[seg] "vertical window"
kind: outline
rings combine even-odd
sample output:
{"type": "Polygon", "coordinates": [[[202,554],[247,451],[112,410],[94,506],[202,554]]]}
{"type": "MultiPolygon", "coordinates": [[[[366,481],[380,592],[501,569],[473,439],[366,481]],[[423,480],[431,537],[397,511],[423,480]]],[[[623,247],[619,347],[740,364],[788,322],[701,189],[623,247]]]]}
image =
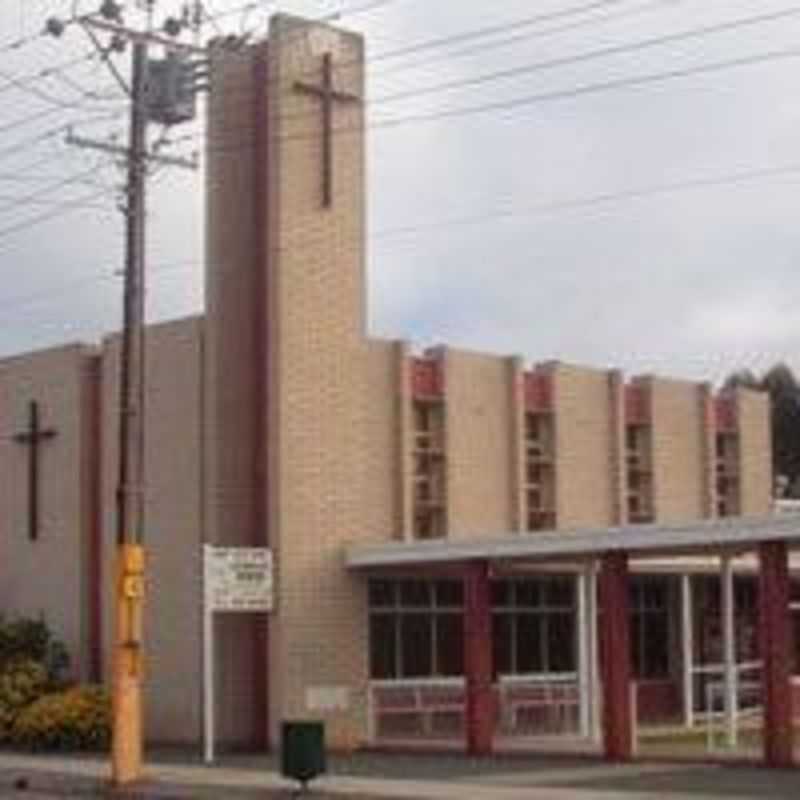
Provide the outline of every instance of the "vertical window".
{"type": "Polygon", "coordinates": [[[794,580],[791,583],[790,596],[790,603],[791,623],[793,638],[793,675],[800,675],[800,581],[794,580]]]}
{"type": "Polygon", "coordinates": [[[514,633],[513,616],[508,613],[497,613],[493,615],[492,624],[494,667],[495,676],[513,674],[515,660],[512,646],[514,633]]]}
{"type": "Polygon", "coordinates": [[[560,672],[573,672],[576,668],[575,582],[572,577],[551,576],[538,578],[496,581],[492,586],[493,622],[493,647],[496,673],[502,675],[560,672]]]}
{"type": "Polygon", "coordinates": [[[524,674],[529,673],[538,673],[546,671],[544,653],[543,640],[545,625],[542,618],[539,614],[522,612],[515,615],[516,629],[516,653],[517,659],[515,667],[515,672],[524,674]]]}
{"type": "Polygon", "coordinates": [[[401,658],[401,676],[409,678],[426,677],[433,675],[432,619],[430,614],[407,613],[400,616],[400,638],[399,643],[401,658]]]}
{"type": "Polygon", "coordinates": [[[667,578],[632,578],[629,597],[630,613],[631,658],[634,676],[639,679],[659,679],[668,677],[670,673],[670,660],[669,656],[670,638],[669,586],[667,578]]]}
{"type": "Polygon", "coordinates": [[[437,614],[435,618],[436,636],[435,651],[437,660],[436,667],[436,674],[447,677],[464,675],[463,642],[463,616],[461,612],[457,613],[437,614]]]}
{"type": "Polygon", "coordinates": [[[397,621],[396,616],[386,613],[372,613],[370,617],[370,654],[371,674],[374,679],[381,680],[390,679],[396,677],[397,637],[396,625],[397,621]]]}
{"type": "Polygon", "coordinates": [[[370,675],[376,680],[458,676],[463,674],[463,588],[460,581],[392,580],[373,579],[369,583],[368,593],[370,610],[369,627],[370,675]]]}

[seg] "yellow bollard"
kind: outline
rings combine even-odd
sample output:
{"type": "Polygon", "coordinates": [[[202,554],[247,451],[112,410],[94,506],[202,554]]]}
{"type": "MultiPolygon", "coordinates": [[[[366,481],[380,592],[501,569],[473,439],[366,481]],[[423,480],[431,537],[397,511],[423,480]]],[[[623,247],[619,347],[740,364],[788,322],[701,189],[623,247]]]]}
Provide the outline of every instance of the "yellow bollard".
{"type": "Polygon", "coordinates": [[[115,647],[113,669],[112,724],[112,780],[115,785],[126,785],[141,778],[143,758],[142,689],[143,670],[142,631],[145,555],[142,546],[126,544],[121,546],[118,551],[116,590],[116,612],[115,647]]]}

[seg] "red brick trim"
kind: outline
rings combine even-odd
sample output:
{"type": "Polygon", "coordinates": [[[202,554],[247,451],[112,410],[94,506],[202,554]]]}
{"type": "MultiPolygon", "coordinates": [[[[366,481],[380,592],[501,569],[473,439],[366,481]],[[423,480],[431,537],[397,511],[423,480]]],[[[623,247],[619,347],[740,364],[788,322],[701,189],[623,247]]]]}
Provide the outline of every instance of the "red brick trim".
{"type": "Polygon", "coordinates": [[[469,564],[464,575],[464,659],[466,686],[466,747],[468,754],[476,756],[490,755],[493,748],[494,720],[494,703],[492,687],[492,656],[491,605],[488,562],[469,564]]]}
{"type": "Polygon", "coordinates": [[[87,505],[87,513],[81,516],[88,522],[88,677],[92,683],[101,683],[103,675],[102,633],[103,598],[102,573],[103,554],[102,549],[102,496],[101,464],[103,450],[101,405],[102,373],[100,357],[93,356],[88,361],[85,377],[84,392],[84,452],[82,456],[87,469],[83,490],[87,505]]]}
{"type": "MultiPolygon", "coordinates": [[[[270,322],[267,311],[269,307],[267,270],[269,248],[268,201],[269,158],[268,139],[270,135],[268,89],[270,82],[266,46],[253,60],[254,199],[254,304],[253,323],[255,327],[253,338],[253,424],[254,428],[253,457],[253,480],[254,490],[251,531],[253,547],[267,546],[270,540],[268,520],[269,456],[268,452],[269,428],[270,322]]],[[[253,718],[253,745],[260,750],[267,750],[270,746],[269,637],[269,623],[263,615],[252,622],[253,652],[253,692],[255,708],[253,718]]]]}
{"type": "Polygon", "coordinates": [[[606,759],[610,761],[626,761],[631,759],[633,754],[633,735],[631,715],[630,684],[629,612],[628,605],[628,559],[626,553],[609,553],[603,556],[598,585],[600,605],[603,614],[599,631],[603,694],[603,717],[604,751],[606,759]]]}
{"type": "Polygon", "coordinates": [[[788,767],[793,761],[792,697],[791,674],[792,639],[789,616],[790,586],[789,580],[787,546],[785,542],[771,542],[759,544],[760,571],[759,576],[759,630],[763,669],[764,729],[763,740],[765,765],[772,767],[788,767]]]}

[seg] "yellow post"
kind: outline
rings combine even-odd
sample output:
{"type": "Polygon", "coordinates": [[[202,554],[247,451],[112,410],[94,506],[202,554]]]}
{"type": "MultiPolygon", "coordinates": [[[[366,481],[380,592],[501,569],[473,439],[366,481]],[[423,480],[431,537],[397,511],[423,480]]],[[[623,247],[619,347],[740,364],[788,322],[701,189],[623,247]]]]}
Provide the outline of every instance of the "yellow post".
{"type": "Polygon", "coordinates": [[[115,785],[125,785],[141,778],[143,756],[142,701],[143,654],[142,649],[142,625],[144,590],[144,549],[139,545],[126,544],[119,547],[116,587],[116,612],[115,647],[113,668],[112,729],[112,780],[115,785]]]}

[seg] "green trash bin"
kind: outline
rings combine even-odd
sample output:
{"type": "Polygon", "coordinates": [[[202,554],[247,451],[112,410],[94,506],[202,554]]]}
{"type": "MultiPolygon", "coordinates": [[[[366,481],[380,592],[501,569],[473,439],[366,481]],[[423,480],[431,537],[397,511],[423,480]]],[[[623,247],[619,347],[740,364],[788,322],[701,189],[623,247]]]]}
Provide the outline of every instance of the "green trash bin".
{"type": "Polygon", "coordinates": [[[282,725],[282,776],[299,781],[304,789],[307,783],[326,771],[326,760],[324,736],[324,723],[317,721],[284,721],[282,725]]]}

